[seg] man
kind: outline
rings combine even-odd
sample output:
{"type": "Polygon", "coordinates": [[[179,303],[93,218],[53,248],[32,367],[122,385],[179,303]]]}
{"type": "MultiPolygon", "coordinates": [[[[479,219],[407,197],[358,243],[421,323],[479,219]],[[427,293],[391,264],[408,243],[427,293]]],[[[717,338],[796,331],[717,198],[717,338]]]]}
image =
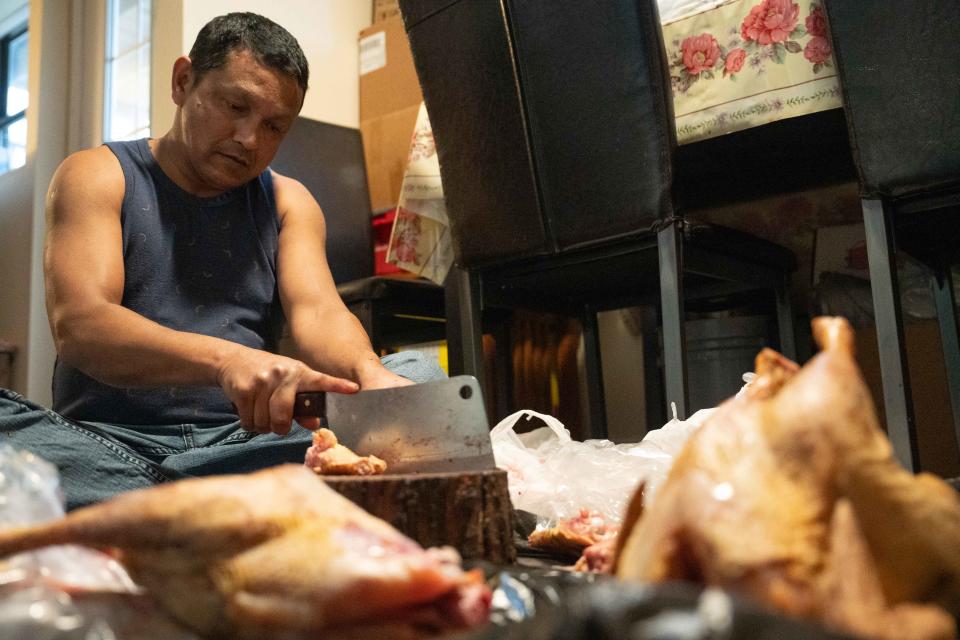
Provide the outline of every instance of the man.
{"type": "MultiPolygon", "coordinates": [[[[13,446],[28,449],[59,466],[69,509],[124,491],[188,475],[249,470],[285,461],[302,461],[311,432],[292,427],[294,396],[299,391],[351,392],[409,384],[443,374],[413,353],[381,363],[357,319],[341,303],[326,262],[324,218],[318,204],[301,184],[267,168],[304,102],[309,66],[296,40],[282,27],[256,14],[235,13],[215,18],[202,29],[189,55],[178,58],[173,66],[172,97],[177,107],[173,126],[162,138],[110,144],[71,155],[59,167],[48,190],[45,265],[48,313],[58,354],[54,380],[54,414],[6,390],[0,396],[0,429],[13,446]],[[285,316],[301,360],[273,354],[285,316]]],[[[300,422],[315,430],[316,418],[300,422]]]]}

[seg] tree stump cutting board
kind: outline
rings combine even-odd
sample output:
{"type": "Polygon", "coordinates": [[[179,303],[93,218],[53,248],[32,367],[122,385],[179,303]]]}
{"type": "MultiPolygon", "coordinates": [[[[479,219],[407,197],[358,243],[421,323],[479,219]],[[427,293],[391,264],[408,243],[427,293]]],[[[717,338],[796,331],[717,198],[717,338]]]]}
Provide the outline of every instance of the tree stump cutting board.
{"type": "Polygon", "coordinates": [[[408,474],[387,474],[379,476],[322,476],[329,486],[370,513],[384,520],[425,547],[450,545],[457,549],[464,559],[482,559],[499,564],[513,563],[517,557],[513,541],[514,515],[509,496],[506,471],[496,469],[477,472],[455,472],[408,474]]]}

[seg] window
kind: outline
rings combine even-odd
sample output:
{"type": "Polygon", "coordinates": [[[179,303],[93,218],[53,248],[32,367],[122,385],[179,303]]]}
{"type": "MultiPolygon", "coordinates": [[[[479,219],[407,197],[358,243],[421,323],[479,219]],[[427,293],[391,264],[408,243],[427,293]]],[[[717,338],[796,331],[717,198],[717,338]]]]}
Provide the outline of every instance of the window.
{"type": "Polygon", "coordinates": [[[29,100],[27,79],[28,71],[28,35],[26,23],[0,37],[0,174],[25,165],[26,156],[27,129],[26,110],[29,100]]]}
{"type": "Polygon", "coordinates": [[[149,135],[150,123],[150,56],[151,0],[107,0],[106,59],[105,64],[104,141],[137,139],[149,135]]]}

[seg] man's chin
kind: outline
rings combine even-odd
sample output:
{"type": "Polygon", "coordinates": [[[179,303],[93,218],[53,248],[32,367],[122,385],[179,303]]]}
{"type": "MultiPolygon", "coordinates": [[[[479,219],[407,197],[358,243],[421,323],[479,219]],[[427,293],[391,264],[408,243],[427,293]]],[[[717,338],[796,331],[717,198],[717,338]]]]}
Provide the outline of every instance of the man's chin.
{"type": "Polygon", "coordinates": [[[241,173],[232,171],[228,172],[224,171],[219,171],[214,174],[208,176],[207,182],[211,189],[221,192],[225,192],[242,186],[255,177],[255,175],[248,172],[241,173]]]}

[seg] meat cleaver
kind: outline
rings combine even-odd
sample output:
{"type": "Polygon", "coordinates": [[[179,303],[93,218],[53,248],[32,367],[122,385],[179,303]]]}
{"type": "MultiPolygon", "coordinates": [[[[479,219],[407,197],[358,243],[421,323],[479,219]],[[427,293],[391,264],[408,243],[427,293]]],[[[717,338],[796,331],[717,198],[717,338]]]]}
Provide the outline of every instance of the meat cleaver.
{"type": "Polygon", "coordinates": [[[361,455],[376,455],[387,462],[387,473],[443,472],[488,470],[496,468],[492,451],[488,422],[479,384],[473,376],[464,375],[442,380],[401,387],[363,391],[352,394],[301,392],[296,395],[294,417],[319,417],[336,435],[339,442],[361,455]]]}

